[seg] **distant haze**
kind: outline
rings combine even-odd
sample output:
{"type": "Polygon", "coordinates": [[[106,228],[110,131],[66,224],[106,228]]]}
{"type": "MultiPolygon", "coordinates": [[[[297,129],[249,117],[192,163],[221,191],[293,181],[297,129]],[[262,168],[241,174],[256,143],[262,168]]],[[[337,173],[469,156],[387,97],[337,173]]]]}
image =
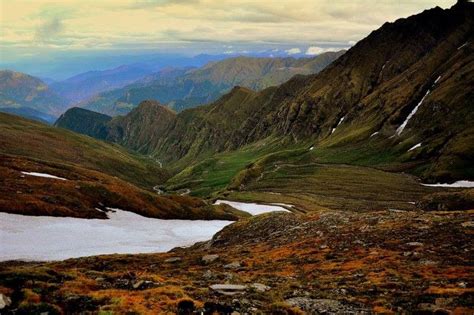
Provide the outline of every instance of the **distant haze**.
{"type": "MultiPolygon", "coordinates": [[[[2,30],[0,41],[2,66],[24,71],[31,67],[30,73],[40,75],[57,74],[53,71],[41,71],[34,68],[35,63],[70,62],[80,62],[89,56],[106,59],[112,56],[135,55],[157,53],[190,56],[201,54],[253,54],[301,56],[315,55],[327,51],[348,48],[385,22],[408,16],[435,6],[446,8],[454,4],[454,0],[402,0],[398,1],[384,0],[337,1],[331,0],[256,0],[109,0],[94,1],[74,0],[60,1],[44,0],[1,0],[0,26],[2,30]]],[[[106,67],[91,63],[89,70],[106,68],[121,65],[122,61],[113,62],[105,60],[106,67]]],[[[80,72],[80,68],[64,75],[80,72]]]]}

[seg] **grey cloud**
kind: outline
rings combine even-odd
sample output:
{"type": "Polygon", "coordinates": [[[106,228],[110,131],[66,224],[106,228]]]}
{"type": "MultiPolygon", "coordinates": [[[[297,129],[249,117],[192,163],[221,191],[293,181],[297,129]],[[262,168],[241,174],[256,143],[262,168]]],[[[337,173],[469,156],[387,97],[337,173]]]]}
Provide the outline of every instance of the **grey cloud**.
{"type": "Polygon", "coordinates": [[[54,17],[45,21],[36,29],[35,35],[35,39],[38,43],[39,42],[45,43],[54,40],[56,36],[62,32],[64,28],[63,22],[58,17],[54,17]]]}

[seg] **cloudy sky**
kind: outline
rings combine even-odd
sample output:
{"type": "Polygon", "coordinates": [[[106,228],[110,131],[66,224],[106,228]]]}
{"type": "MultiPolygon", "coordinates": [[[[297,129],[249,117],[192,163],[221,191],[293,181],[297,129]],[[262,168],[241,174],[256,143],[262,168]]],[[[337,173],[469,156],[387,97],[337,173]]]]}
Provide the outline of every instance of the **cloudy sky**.
{"type": "Polygon", "coordinates": [[[202,53],[234,53],[274,49],[292,54],[302,53],[312,55],[336,48],[347,47],[364,37],[387,21],[391,21],[414,14],[437,5],[444,8],[450,7],[456,1],[452,0],[254,0],[67,0],[0,0],[0,46],[2,58],[9,60],[51,51],[69,52],[74,51],[157,51],[193,54],[202,53]]]}

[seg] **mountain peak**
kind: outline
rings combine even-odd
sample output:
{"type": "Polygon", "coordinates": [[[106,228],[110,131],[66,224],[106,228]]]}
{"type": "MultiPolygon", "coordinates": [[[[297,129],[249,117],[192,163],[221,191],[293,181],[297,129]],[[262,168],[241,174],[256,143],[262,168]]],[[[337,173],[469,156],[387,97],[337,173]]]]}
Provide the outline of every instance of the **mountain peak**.
{"type": "Polygon", "coordinates": [[[171,114],[176,115],[176,112],[174,111],[170,108],[169,107],[162,104],[159,101],[155,100],[144,100],[133,110],[131,111],[141,111],[154,110],[165,111],[171,114]]]}

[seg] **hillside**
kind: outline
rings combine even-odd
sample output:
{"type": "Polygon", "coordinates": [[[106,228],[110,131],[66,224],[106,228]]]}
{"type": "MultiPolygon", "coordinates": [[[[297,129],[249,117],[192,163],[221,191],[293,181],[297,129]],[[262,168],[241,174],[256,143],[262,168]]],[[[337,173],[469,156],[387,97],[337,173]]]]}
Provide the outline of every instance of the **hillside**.
{"type": "Polygon", "coordinates": [[[95,140],[63,129],[50,127],[46,125],[6,114],[0,113],[0,131],[2,135],[0,142],[0,211],[19,214],[65,216],[88,218],[106,218],[106,207],[124,209],[150,217],[170,219],[235,219],[239,216],[232,210],[225,207],[214,207],[199,199],[185,196],[160,196],[151,188],[167,180],[168,174],[156,161],[130,153],[118,146],[95,140]]]}
{"type": "Polygon", "coordinates": [[[324,53],[318,56],[310,58],[273,58],[235,57],[216,62],[212,62],[203,67],[195,69],[165,69],[144,79],[123,88],[104,93],[100,93],[89,100],[78,105],[87,109],[111,115],[125,114],[142,101],[148,99],[155,99],[177,111],[181,111],[198,105],[212,102],[236,85],[258,90],[271,86],[281,84],[297,74],[308,74],[317,73],[344,53],[344,51],[324,53]]]}
{"type": "Polygon", "coordinates": [[[472,212],[432,213],[408,211],[378,211],[364,214],[350,212],[322,211],[309,216],[279,213],[258,216],[243,220],[226,227],[209,241],[189,248],[177,248],[167,253],[134,255],[106,255],[46,263],[13,262],[0,264],[0,288],[12,298],[12,307],[28,313],[52,312],[59,309],[66,313],[76,311],[121,313],[125,310],[142,314],[238,313],[245,314],[368,314],[408,313],[425,314],[471,314],[473,309],[472,296],[472,269],[473,233],[472,212]]]}
{"type": "MultiPolygon", "coordinates": [[[[385,24],[361,41],[319,74],[306,76],[297,76],[280,86],[268,88],[257,92],[238,86],[213,103],[180,112],[175,117],[169,116],[162,125],[159,121],[117,117],[116,124],[125,118],[127,127],[109,139],[145,154],[152,155],[177,174],[166,182],[169,190],[191,189],[193,195],[213,196],[230,191],[232,198],[249,198],[248,194],[263,201],[270,201],[267,191],[287,194],[283,198],[292,201],[302,188],[299,183],[310,180],[318,173],[321,165],[348,165],[373,168],[386,172],[408,172],[420,177],[427,182],[449,182],[474,178],[474,140],[472,103],[474,79],[473,36],[474,12],[472,3],[460,3],[450,9],[434,8],[412,17],[385,24]],[[289,185],[295,177],[302,180],[289,185]],[[275,176],[283,176],[281,183],[275,176]]],[[[410,197],[406,194],[387,196],[378,201],[385,207],[387,199],[403,209],[429,191],[421,188],[420,195],[410,197]]],[[[343,201],[335,201],[329,190],[325,198],[319,194],[309,195],[308,202],[324,207],[346,208],[343,201]]],[[[412,192],[418,185],[401,178],[387,183],[398,183],[384,191],[398,191],[399,187],[409,187],[412,192]]],[[[355,193],[354,205],[370,208],[372,200],[355,193]],[[357,204],[358,199],[365,200],[363,205],[357,204]]],[[[311,191],[325,190],[328,186],[317,179],[311,191]]],[[[134,117],[146,117],[146,109],[139,106],[133,113],[134,117]]],[[[339,176],[334,184],[345,185],[352,182],[339,176]]],[[[366,169],[368,184],[372,175],[371,169],[366,169]]],[[[347,192],[356,188],[348,184],[347,192]]],[[[330,172],[343,174],[336,168],[330,172]]]]}
{"type": "Polygon", "coordinates": [[[66,102],[60,96],[55,93],[41,80],[32,76],[22,73],[6,70],[0,70],[0,111],[3,111],[42,121],[46,121],[51,124],[55,118],[66,109],[66,102]]]}
{"type": "Polygon", "coordinates": [[[54,124],[57,128],[58,127],[66,128],[75,132],[83,134],[100,139],[106,139],[108,136],[108,131],[107,124],[112,118],[112,117],[98,113],[86,110],[81,108],[73,107],[60,116],[54,124]]]}
{"type": "Polygon", "coordinates": [[[472,52],[474,3],[457,4],[449,10],[435,8],[409,18],[386,24],[361,41],[320,74],[295,78],[280,86],[257,92],[237,88],[211,105],[179,113],[173,127],[166,133],[158,146],[145,150],[169,162],[194,159],[198,156],[235,149],[264,140],[279,139],[279,147],[292,143],[315,148],[312,152],[313,158],[324,162],[369,165],[404,164],[405,168],[431,181],[444,181],[465,178],[474,179],[473,159],[474,147],[471,140],[474,135],[472,106],[474,78],[474,60],[472,52]],[[411,150],[418,142],[422,145],[411,150]]]}

